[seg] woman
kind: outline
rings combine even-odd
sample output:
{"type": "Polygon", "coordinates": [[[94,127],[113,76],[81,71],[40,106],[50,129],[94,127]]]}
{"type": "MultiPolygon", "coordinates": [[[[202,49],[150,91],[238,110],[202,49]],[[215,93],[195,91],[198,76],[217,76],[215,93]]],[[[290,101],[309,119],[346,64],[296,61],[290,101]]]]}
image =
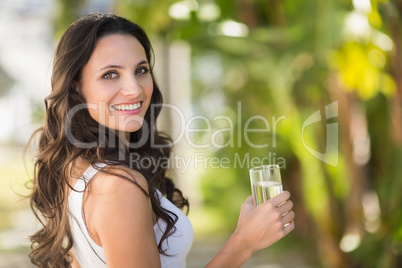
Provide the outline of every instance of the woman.
{"type": "MultiPolygon", "coordinates": [[[[70,26],[63,35],[56,49],[51,82],[53,91],[46,99],[46,124],[39,132],[39,151],[35,164],[34,188],[31,198],[31,206],[38,219],[42,220],[43,228],[30,237],[34,247],[30,254],[31,262],[40,267],[145,267],[185,267],[185,258],[191,246],[193,235],[191,224],[180,209],[188,207],[188,202],[165,174],[167,165],[157,165],[149,159],[167,159],[170,151],[168,138],[157,131],[155,121],[160,111],[154,104],[162,104],[162,96],[152,74],[151,44],[144,31],[137,25],[119,16],[95,13],[85,16],[70,26]],[[134,153],[149,161],[149,165],[130,167],[130,156],[134,153]]],[[[257,207],[253,206],[250,196],[242,206],[237,228],[220,252],[211,261],[206,267],[239,267],[256,251],[272,244],[294,229],[292,205],[287,191],[257,207]]]]}

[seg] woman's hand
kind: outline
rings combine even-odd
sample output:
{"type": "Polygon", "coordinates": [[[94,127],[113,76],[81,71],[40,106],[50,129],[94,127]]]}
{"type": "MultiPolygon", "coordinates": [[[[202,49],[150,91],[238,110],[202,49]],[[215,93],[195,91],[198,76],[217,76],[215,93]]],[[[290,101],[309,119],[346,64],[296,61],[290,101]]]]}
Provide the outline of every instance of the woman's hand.
{"type": "Polygon", "coordinates": [[[286,191],[268,200],[259,206],[254,206],[253,201],[253,197],[249,196],[241,208],[238,224],[233,236],[238,236],[244,246],[245,247],[251,250],[251,254],[260,249],[266,248],[281,239],[294,229],[295,226],[293,220],[295,215],[292,210],[293,204],[290,199],[290,193],[286,191]]]}
{"type": "Polygon", "coordinates": [[[294,224],[293,220],[295,215],[292,210],[293,204],[289,199],[290,193],[286,191],[268,200],[259,206],[254,206],[252,196],[248,197],[244,204],[242,205],[238,223],[236,230],[222,249],[218,254],[206,267],[210,268],[215,267],[223,268],[226,267],[230,268],[241,267],[242,264],[247,261],[254,252],[260,249],[266,248],[285,236],[294,229],[294,224]]]}

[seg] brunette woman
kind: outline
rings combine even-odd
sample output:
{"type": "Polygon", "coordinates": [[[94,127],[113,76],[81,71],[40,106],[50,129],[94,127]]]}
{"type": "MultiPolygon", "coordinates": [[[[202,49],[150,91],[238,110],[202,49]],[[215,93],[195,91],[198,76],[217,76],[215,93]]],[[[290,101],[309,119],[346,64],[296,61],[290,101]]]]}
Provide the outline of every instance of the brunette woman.
{"type": "MultiPolygon", "coordinates": [[[[155,124],[160,111],[162,96],[153,76],[152,67],[152,49],[148,37],[138,25],[116,15],[95,13],[85,16],[71,25],[62,36],[55,53],[51,82],[52,91],[45,101],[46,109],[45,126],[39,130],[39,152],[35,161],[34,189],[31,198],[31,205],[36,216],[43,223],[43,228],[31,236],[32,246],[30,257],[32,263],[40,267],[122,268],[127,267],[185,267],[187,254],[192,244],[193,234],[191,223],[181,209],[188,207],[188,202],[165,174],[167,165],[156,164],[151,159],[167,159],[170,153],[169,138],[157,131],[155,124]],[[130,166],[130,157],[133,153],[149,164],[141,166],[130,166]]],[[[250,196],[242,206],[237,228],[220,252],[211,261],[206,267],[240,267],[255,251],[269,246],[294,229],[292,205],[287,191],[257,207],[253,206],[250,196]]]]}

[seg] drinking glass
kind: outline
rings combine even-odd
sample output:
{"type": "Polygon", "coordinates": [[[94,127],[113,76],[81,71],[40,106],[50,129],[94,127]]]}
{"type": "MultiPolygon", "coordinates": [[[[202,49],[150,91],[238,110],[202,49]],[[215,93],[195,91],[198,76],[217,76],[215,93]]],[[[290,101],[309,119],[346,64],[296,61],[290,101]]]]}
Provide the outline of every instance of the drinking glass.
{"type": "Polygon", "coordinates": [[[254,199],[254,205],[259,205],[282,192],[282,185],[280,173],[280,167],[277,165],[263,165],[250,169],[250,177],[252,192],[254,199]]]}

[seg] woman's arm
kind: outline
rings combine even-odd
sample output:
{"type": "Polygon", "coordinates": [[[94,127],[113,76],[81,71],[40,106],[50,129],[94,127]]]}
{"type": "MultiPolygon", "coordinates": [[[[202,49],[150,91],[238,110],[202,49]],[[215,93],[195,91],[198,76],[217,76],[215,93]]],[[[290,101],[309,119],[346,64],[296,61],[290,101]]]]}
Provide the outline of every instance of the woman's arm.
{"type": "MultiPolygon", "coordinates": [[[[139,187],[131,182],[117,176],[106,174],[99,172],[95,178],[91,182],[90,192],[86,201],[84,209],[88,227],[95,238],[97,238],[105,253],[106,262],[108,268],[143,267],[161,267],[160,259],[153,227],[153,211],[149,197],[143,193],[139,187]]],[[[137,172],[126,173],[125,171],[113,169],[112,172],[117,172],[136,181],[142,188],[148,192],[147,182],[143,176],[137,172]]]]}
{"type": "Polygon", "coordinates": [[[69,253],[71,256],[73,260],[72,261],[70,264],[71,264],[71,268],[81,268],[76,258],[73,250],[71,249],[69,252],[69,253]]]}
{"type": "Polygon", "coordinates": [[[231,268],[239,267],[247,261],[253,253],[260,249],[266,248],[285,236],[294,229],[294,224],[293,220],[295,215],[292,210],[293,204],[289,199],[290,195],[289,192],[284,192],[258,206],[254,206],[251,195],[242,206],[237,227],[235,231],[221,250],[211,261],[206,267],[211,268],[217,267],[222,268],[226,267],[231,268]]]}

